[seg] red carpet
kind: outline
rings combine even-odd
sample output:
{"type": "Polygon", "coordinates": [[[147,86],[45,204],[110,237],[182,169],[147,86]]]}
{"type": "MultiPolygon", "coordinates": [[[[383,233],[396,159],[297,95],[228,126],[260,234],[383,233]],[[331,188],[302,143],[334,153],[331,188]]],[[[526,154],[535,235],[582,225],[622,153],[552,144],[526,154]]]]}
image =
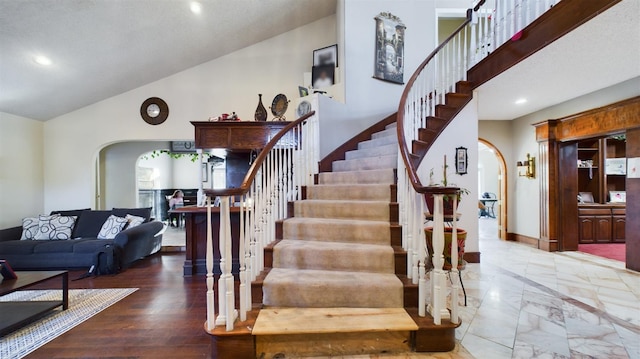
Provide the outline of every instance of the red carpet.
{"type": "Polygon", "coordinates": [[[578,244],[578,251],[587,253],[611,259],[620,261],[625,262],[626,251],[626,247],[624,243],[605,243],[601,244],[578,244]]]}

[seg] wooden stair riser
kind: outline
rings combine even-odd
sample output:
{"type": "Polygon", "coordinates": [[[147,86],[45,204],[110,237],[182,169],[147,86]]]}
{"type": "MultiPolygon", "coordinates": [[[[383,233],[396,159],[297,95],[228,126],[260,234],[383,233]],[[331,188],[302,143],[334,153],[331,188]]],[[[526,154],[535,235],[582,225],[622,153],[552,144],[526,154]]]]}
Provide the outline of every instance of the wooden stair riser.
{"type": "Polygon", "coordinates": [[[256,358],[276,358],[276,354],[282,354],[284,358],[311,357],[325,356],[336,357],[367,354],[374,355],[386,355],[392,353],[405,353],[411,350],[411,338],[413,333],[409,331],[400,332],[372,332],[338,333],[308,334],[284,335],[256,336],[256,358]]]}
{"type": "Polygon", "coordinates": [[[438,136],[439,132],[440,131],[432,129],[426,128],[422,128],[418,130],[418,139],[423,142],[430,144],[432,144],[438,136]]]}
{"type": "Polygon", "coordinates": [[[446,126],[449,121],[448,119],[432,116],[428,116],[426,120],[426,129],[438,132],[441,130],[446,126]]]}
{"type": "Polygon", "coordinates": [[[435,109],[435,113],[436,117],[439,117],[447,119],[451,119],[456,113],[458,109],[457,107],[446,105],[436,105],[435,109]]]}
{"type": "Polygon", "coordinates": [[[471,95],[474,87],[472,83],[468,81],[458,81],[455,86],[456,86],[456,93],[464,94],[468,94],[471,95]]]}
{"type": "Polygon", "coordinates": [[[446,105],[454,107],[459,108],[467,104],[471,98],[471,94],[455,93],[447,93],[445,96],[445,103],[446,105]]]}

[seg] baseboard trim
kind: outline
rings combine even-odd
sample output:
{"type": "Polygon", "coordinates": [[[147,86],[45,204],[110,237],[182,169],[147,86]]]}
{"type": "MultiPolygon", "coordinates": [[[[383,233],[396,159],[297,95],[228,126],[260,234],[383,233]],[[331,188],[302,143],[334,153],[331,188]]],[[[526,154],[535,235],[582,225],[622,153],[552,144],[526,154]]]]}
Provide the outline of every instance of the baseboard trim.
{"type": "Polygon", "coordinates": [[[525,244],[530,245],[538,249],[550,252],[558,251],[558,245],[557,240],[552,240],[536,238],[515,233],[507,233],[507,240],[525,244]]]}
{"type": "Polygon", "coordinates": [[[480,263],[480,252],[465,252],[463,258],[467,263],[480,263]]]}

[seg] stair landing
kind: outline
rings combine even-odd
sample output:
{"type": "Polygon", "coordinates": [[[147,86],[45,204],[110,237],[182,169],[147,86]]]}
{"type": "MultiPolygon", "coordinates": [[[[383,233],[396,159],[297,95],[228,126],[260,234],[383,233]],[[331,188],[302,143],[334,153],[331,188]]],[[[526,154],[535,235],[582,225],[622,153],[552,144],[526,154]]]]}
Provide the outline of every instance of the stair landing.
{"type": "Polygon", "coordinates": [[[409,314],[403,308],[267,308],[260,311],[252,331],[256,345],[256,355],[260,357],[271,358],[278,354],[284,354],[286,358],[310,355],[321,355],[326,356],[406,352],[410,350],[411,333],[419,328],[409,314]]]}

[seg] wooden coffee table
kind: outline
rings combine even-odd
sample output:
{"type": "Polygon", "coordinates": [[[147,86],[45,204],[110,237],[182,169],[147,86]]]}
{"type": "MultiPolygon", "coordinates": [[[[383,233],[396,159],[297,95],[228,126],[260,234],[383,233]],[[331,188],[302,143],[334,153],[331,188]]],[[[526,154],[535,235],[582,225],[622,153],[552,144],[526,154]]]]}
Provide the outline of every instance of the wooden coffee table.
{"type": "Polygon", "coordinates": [[[40,283],[57,278],[61,279],[62,300],[50,301],[22,301],[0,302],[0,336],[4,335],[17,329],[39,318],[49,311],[60,306],[64,310],[68,309],[68,271],[16,271],[18,278],[13,280],[9,280],[5,279],[0,282],[0,297],[13,292],[21,290],[40,283]]]}

